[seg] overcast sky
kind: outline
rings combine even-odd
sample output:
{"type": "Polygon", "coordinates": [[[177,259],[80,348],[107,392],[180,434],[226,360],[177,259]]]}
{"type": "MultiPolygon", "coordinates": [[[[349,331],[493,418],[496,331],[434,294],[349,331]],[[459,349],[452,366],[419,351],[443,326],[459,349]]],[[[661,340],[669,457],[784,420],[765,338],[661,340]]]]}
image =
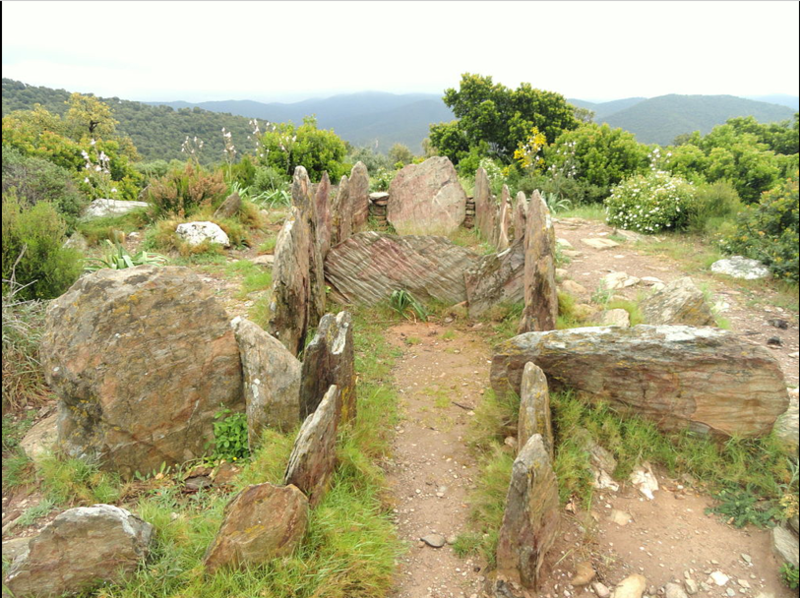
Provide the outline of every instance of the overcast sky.
{"type": "Polygon", "coordinates": [[[32,84],[134,100],[204,100],[243,99],[291,101],[364,90],[441,93],[446,87],[456,87],[464,71],[492,76],[495,81],[513,88],[523,82],[573,98],[605,100],[636,96],[651,97],[668,93],[758,95],[778,93],[798,95],[799,2],[128,2],[6,2],[2,2],[2,76],[32,84]]]}

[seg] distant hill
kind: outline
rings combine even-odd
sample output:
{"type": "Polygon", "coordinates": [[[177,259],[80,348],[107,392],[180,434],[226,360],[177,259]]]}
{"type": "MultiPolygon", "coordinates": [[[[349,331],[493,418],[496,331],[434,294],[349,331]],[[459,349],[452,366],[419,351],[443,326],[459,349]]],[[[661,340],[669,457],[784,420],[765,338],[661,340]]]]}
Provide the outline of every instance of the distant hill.
{"type": "Polygon", "coordinates": [[[194,103],[180,102],[148,102],[153,105],[165,105],[177,108],[198,108],[218,112],[226,112],[251,118],[257,118],[277,123],[286,122],[302,123],[304,116],[316,115],[319,128],[332,129],[342,138],[357,146],[368,145],[384,153],[395,143],[402,143],[408,146],[416,153],[421,153],[421,141],[428,136],[430,123],[447,122],[455,117],[437,94],[394,94],[379,92],[364,92],[354,94],[339,95],[323,99],[312,99],[290,104],[232,100],[194,103]]]}
{"type": "Polygon", "coordinates": [[[797,112],[800,107],[800,97],[784,94],[772,94],[774,95],[758,96],[743,96],[747,99],[785,106],[786,106],[797,112]]]}
{"type": "Polygon", "coordinates": [[[647,99],[643,97],[628,98],[600,103],[596,103],[575,99],[570,99],[567,101],[578,107],[586,108],[595,112],[595,122],[602,122],[610,115],[635,105],[647,99]]]}

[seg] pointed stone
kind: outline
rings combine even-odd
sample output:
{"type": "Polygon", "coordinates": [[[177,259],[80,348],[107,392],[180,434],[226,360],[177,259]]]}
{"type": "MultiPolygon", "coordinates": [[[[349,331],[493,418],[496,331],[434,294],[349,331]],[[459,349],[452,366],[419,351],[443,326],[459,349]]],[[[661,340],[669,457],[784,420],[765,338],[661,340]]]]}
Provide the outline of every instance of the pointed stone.
{"type": "Polygon", "coordinates": [[[348,195],[351,208],[352,221],[352,232],[358,232],[366,228],[369,215],[369,178],[366,166],[360,161],[353,166],[348,182],[348,195]]]}
{"type": "Polygon", "coordinates": [[[516,241],[523,239],[525,235],[528,206],[528,201],[524,192],[520,191],[516,196],[513,209],[512,226],[512,238],[516,241]]]}
{"type": "Polygon", "coordinates": [[[204,560],[207,574],[212,574],[221,568],[239,569],[264,564],[276,558],[290,555],[302,540],[306,530],[308,515],[308,499],[296,486],[280,487],[267,483],[247,487],[234,497],[226,507],[223,522],[214,540],[207,550],[204,560]]]}
{"type": "Polygon", "coordinates": [[[239,348],[243,370],[249,446],[252,452],[258,446],[262,431],[266,428],[271,428],[286,432],[292,430],[298,423],[301,363],[280,342],[251,321],[238,317],[231,322],[239,348]]]}
{"type": "Polygon", "coordinates": [[[314,412],[306,418],[299,432],[289,459],[284,477],[284,484],[293,484],[307,496],[312,507],[317,505],[324,496],[328,488],[329,482],[336,464],[336,435],[341,395],[336,385],[330,387],[314,412]]]}
{"type": "Polygon", "coordinates": [[[529,205],[526,225],[525,246],[525,269],[524,288],[525,306],[519,329],[520,332],[554,330],[558,313],[557,287],[555,280],[555,234],[549,208],[536,190],[529,205]]]}
{"type": "Polygon", "coordinates": [[[317,250],[324,260],[331,245],[332,230],[331,215],[331,211],[329,199],[330,193],[330,181],[327,172],[324,172],[315,193],[316,216],[317,250]]]}
{"type": "Polygon", "coordinates": [[[476,216],[476,225],[484,241],[491,243],[493,242],[495,223],[495,203],[491,195],[488,177],[485,170],[480,166],[476,173],[474,191],[474,197],[476,216]]]}
{"type": "Polygon", "coordinates": [[[543,371],[532,362],[527,362],[524,368],[521,382],[518,430],[518,451],[522,450],[532,435],[540,434],[552,461],[554,454],[554,444],[551,418],[550,399],[547,380],[543,371]]]}
{"type": "Polygon", "coordinates": [[[640,305],[644,319],[648,324],[662,325],[715,326],[714,315],[705,300],[705,296],[690,277],[682,277],[668,284],[662,289],[643,300],[640,305]]]}
{"type": "Polygon", "coordinates": [[[342,176],[333,206],[332,213],[333,245],[339,244],[349,239],[352,234],[352,209],[349,197],[349,184],[347,176],[342,176]]]}
{"type": "Polygon", "coordinates": [[[315,336],[305,349],[300,388],[300,420],[314,412],[331,385],[336,385],[341,393],[341,398],[338,409],[345,420],[353,419],[356,414],[356,392],[352,317],[346,310],[336,314],[326,314],[321,320],[315,336]]]}
{"type": "Polygon", "coordinates": [[[519,453],[513,464],[512,475],[507,496],[502,526],[500,530],[497,548],[497,574],[530,589],[537,589],[540,569],[548,552],[553,544],[558,530],[559,514],[558,488],[549,454],[541,435],[535,434],[528,441],[519,453]]]}
{"type": "Polygon", "coordinates": [[[479,317],[494,306],[500,304],[521,302],[524,297],[524,266],[525,260],[524,247],[522,241],[517,241],[507,250],[499,254],[492,254],[482,257],[476,265],[465,272],[466,295],[470,317],[475,318],[479,317]]]}
{"type": "Polygon", "coordinates": [[[238,193],[231,193],[217,209],[214,213],[214,218],[222,218],[222,219],[234,217],[239,211],[241,207],[241,199],[238,193]]]}
{"type": "Polygon", "coordinates": [[[506,251],[510,244],[510,231],[512,224],[512,213],[513,209],[511,205],[509,188],[504,184],[502,191],[498,219],[496,226],[497,228],[494,237],[496,241],[495,246],[498,252],[506,251]]]}

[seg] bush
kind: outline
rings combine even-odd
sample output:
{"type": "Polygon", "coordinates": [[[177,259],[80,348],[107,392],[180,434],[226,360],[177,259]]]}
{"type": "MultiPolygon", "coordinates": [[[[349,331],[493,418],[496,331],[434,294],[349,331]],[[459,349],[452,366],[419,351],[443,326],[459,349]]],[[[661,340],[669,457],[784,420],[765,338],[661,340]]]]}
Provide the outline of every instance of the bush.
{"type": "Polygon", "coordinates": [[[3,194],[15,187],[18,198],[30,206],[43,201],[52,203],[67,223],[69,230],[73,230],[83,209],[88,203],[87,198],[80,192],[69,171],[44,159],[27,156],[12,148],[5,148],[2,154],[2,190],[3,194]]]}
{"type": "Polygon", "coordinates": [[[733,231],[721,241],[721,248],[727,253],[738,254],[761,261],[768,266],[776,277],[798,283],[798,243],[800,239],[798,232],[798,172],[772,190],[763,194],[759,204],[750,206],[740,213],[733,231]]]}
{"type": "MultiPolygon", "coordinates": [[[[38,352],[46,304],[40,301],[23,301],[16,296],[20,286],[15,286],[2,294],[2,398],[4,413],[7,406],[14,408],[29,404],[34,404],[47,394],[42,369],[38,360],[38,352]]],[[[7,447],[4,433],[4,449],[7,447]]]]}
{"type": "Polygon", "coordinates": [[[690,229],[697,232],[710,232],[719,229],[722,223],[733,218],[744,207],[735,188],[726,181],[720,181],[712,184],[706,184],[698,186],[694,200],[690,206],[689,221],[690,229]]]}
{"type": "Polygon", "coordinates": [[[10,283],[6,282],[12,280],[26,287],[16,291],[19,299],[51,299],[63,294],[77,279],[81,270],[81,256],[78,251],[63,247],[67,225],[50,203],[41,202],[28,209],[22,206],[13,190],[2,197],[2,261],[3,295],[10,291],[10,283]]]}
{"type": "Polygon", "coordinates": [[[638,175],[630,178],[617,185],[605,202],[608,223],[614,226],[643,233],[655,234],[665,229],[677,230],[687,227],[689,215],[689,209],[693,202],[695,194],[695,187],[683,179],[661,171],[656,171],[645,175],[638,175]]]}
{"type": "Polygon", "coordinates": [[[190,162],[181,170],[172,170],[165,176],[151,183],[148,194],[148,201],[153,204],[157,216],[175,215],[181,217],[188,216],[198,211],[202,207],[208,206],[225,198],[228,188],[223,179],[223,175],[221,171],[210,174],[205,173],[199,166],[195,166],[190,162]]]}

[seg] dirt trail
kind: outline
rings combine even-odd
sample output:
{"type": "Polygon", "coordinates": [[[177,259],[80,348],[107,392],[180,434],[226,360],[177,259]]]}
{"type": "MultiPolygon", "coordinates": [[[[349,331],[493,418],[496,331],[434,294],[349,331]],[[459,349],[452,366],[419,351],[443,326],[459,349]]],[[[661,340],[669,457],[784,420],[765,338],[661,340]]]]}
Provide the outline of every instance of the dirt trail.
{"type": "Polygon", "coordinates": [[[478,470],[467,446],[466,436],[469,424],[488,378],[490,349],[479,337],[434,324],[408,323],[390,329],[387,333],[390,342],[404,351],[395,368],[394,380],[400,396],[401,422],[397,429],[392,461],[387,470],[389,483],[396,501],[396,514],[399,536],[409,543],[409,549],[401,563],[394,598],[448,598],[480,595],[483,564],[469,558],[461,559],[454,554],[452,546],[446,542],[466,529],[468,512],[467,499],[478,470]],[[440,535],[445,541],[444,547],[434,548],[419,539],[433,534],[440,535]]]}

